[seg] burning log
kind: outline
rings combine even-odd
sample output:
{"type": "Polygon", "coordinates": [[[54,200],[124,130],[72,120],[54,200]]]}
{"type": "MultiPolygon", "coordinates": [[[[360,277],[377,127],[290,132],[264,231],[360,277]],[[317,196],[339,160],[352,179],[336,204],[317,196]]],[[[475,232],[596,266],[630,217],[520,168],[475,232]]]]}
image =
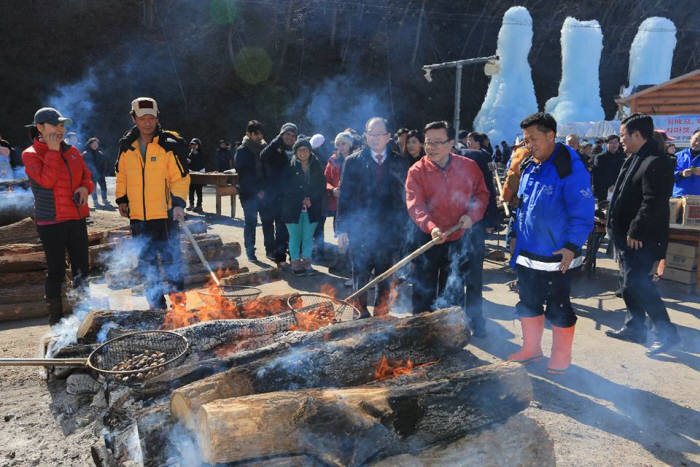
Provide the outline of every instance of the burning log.
{"type": "Polygon", "coordinates": [[[161,328],[165,314],[165,311],[153,310],[137,310],[127,311],[105,310],[92,310],[82,321],[76,335],[79,343],[91,343],[96,342],[99,333],[105,325],[111,323],[118,326],[133,330],[143,330],[156,329],[161,328]]]}
{"type": "Polygon", "coordinates": [[[389,326],[377,326],[363,329],[338,339],[319,342],[299,348],[286,349],[187,385],[174,391],[171,397],[171,413],[190,427],[194,414],[200,406],[217,399],[299,388],[355,386],[368,383],[383,376],[394,376],[402,372],[390,369],[388,362],[404,361],[409,363],[404,372],[410,372],[413,367],[436,361],[446,356],[456,353],[468,343],[469,334],[463,314],[449,311],[439,311],[392,321],[389,326]],[[378,367],[378,362],[383,363],[387,368],[378,367]]]}
{"type": "Polygon", "coordinates": [[[502,421],[527,407],[532,398],[532,387],[527,372],[518,363],[504,362],[458,372],[437,380],[394,384],[388,383],[382,387],[363,386],[341,389],[310,389],[276,392],[217,400],[203,405],[198,411],[194,431],[205,461],[211,463],[226,462],[303,452],[313,454],[332,465],[360,465],[395,454],[419,450],[441,441],[451,440],[475,432],[492,423],[502,421]]]}
{"type": "Polygon", "coordinates": [[[363,334],[374,333],[381,335],[405,326],[415,326],[416,320],[425,321],[424,327],[439,328],[439,323],[447,322],[456,328],[455,333],[464,328],[464,314],[459,308],[449,308],[426,314],[399,319],[368,319],[343,322],[311,332],[292,332],[274,337],[272,342],[266,345],[243,351],[235,350],[228,354],[217,352],[217,358],[211,358],[195,361],[186,362],[149,380],[144,387],[144,393],[153,394],[179,387],[194,381],[226,370],[233,367],[245,364],[274,355],[282,355],[297,348],[316,345],[331,341],[349,338],[363,334]]]}

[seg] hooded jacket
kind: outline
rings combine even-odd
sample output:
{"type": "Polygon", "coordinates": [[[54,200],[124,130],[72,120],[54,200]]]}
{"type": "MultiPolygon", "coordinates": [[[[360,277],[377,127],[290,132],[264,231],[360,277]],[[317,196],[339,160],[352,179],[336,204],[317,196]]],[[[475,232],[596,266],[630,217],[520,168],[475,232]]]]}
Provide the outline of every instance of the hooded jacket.
{"type": "Polygon", "coordinates": [[[35,212],[35,217],[38,224],[54,223],[79,219],[89,216],[89,208],[87,204],[78,207],[73,200],[74,192],[80,187],[85,187],[90,194],[95,189],[90,172],[81,155],[77,149],[62,142],[59,151],[49,150],[48,145],[35,138],[33,144],[23,152],[22,157],[34,196],[35,212]]]}
{"type": "Polygon", "coordinates": [[[563,144],[557,143],[552,155],[544,162],[538,164],[533,157],[523,165],[518,193],[521,203],[517,211],[514,228],[517,239],[512,265],[516,264],[533,269],[547,271],[555,271],[559,269],[562,256],[552,254],[563,248],[573,251],[576,256],[569,267],[573,268],[582,265],[581,249],[593,227],[594,213],[594,201],[589,174],[577,152],[563,144]]]}
{"type": "Polygon", "coordinates": [[[176,133],[171,131],[157,130],[152,142],[147,145],[145,156],[141,154],[138,129],[134,127],[119,141],[119,154],[115,163],[116,183],[115,195],[117,204],[128,203],[131,220],[142,220],[165,219],[169,217],[169,210],[176,206],[185,207],[185,200],[188,194],[190,179],[187,169],[181,162],[187,156],[187,143],[176,133]]]}
{"type": "Polygon", "coordinates": [[[290,156],[292,148],[285,145],[281,134],[273,139],[261,152],[260,156],[263,163],[266,195],[270,197],[282,193],[282,182],[285,171],[289,165],[291,158],[290,156]]]}

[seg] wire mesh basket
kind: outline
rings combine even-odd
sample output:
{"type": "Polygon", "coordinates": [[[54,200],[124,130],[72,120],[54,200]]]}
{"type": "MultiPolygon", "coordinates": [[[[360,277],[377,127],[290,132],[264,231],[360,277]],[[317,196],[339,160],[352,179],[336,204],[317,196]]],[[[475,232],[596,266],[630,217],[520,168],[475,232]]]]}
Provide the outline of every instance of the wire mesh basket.
{"type": "Polygon", "coordinates": [[[219,305],[221,300],[223,299],[236,305],[240,305],[246,301],[256,299],[262,292],[261,290],[255,287],[247,286],[231,286],[221,285],[219,289],[207,290],[202,290],[197,292],[201,299],[209,306],[215,306],[219,305]]]}
{"type": "Polygon", "coordinates": [[[348,302],[325,295],[307,293],[288,298],[288,306],[294,312],[298,322],[301,320],[301,316],[307,315],[316,320],[322,321],[326,321],[331,324],[359,319],[360,315],[360,311],[354,306],[348,302]]]}
{"type": "Polygon", "coordinates": [[[103,344],[92,352],[88,358],[87,365],[102,374],[113,378],[123,383],[137,383],[161,373],[167,369],[175,366],[184,358],[189,348],[189,343],[185,337],[170,331],[144,331],[122,335],[103,344]]]}

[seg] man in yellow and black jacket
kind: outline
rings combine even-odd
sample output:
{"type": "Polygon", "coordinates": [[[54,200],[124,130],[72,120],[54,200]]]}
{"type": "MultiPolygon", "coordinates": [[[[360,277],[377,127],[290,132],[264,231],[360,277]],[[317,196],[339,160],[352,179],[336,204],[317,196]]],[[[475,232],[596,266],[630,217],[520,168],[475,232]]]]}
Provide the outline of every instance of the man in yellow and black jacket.
{"type": "Polygon", "coordinates": [[[162,130],[158,121],[158,107],[154,98],[140,97],[132,102],[131,116],[135,125],[120,140],[118,157],[115,165],[116,181],[116,202],[123,217],[129,217],[132,235],[139,243],[139,272],[145,284],[145,294],[151,309],[166,309],[164,293],[181,292],[184,288],[184,273],[179,244],[179,230],[177,222],[184,222],[184,208],[190,182],[187,167],[182,163],[187,153],[187,142],[175,132],[162,130]]]}

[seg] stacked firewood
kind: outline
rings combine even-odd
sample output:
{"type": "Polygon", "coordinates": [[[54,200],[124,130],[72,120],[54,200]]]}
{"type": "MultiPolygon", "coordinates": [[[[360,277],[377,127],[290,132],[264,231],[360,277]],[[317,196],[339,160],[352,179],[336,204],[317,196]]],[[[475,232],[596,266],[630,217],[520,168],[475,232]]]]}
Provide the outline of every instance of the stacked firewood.
{"type": "MultiPolygon", "coordinates": [[[[34,318],[47,315],[48,311],[44,299],[44,283],[46,275],[46,261],[34,221],[30,217],[17,222],[0,227],[0,273],[3,279],[0,283],[0,321],[34,318]]],[[[108,284],[114,288],[126,288],[141,283],[135,268],[136,264],[135,257],[131,268],[116,269],[110,268],[112,255],[123,241],[131,237],[128,225],[120,228],[98,232],[90,231],[88,235],[91,274],[105,274],[108,284]]],[[[236,258],[242,253],[239,243],[224,244],[219,236],[205,233],[208,225],[203,221],[188,221],[188,226],[199,243],[205,256],[215,270],[241,272],[236,258]]],[[[180,243],[186,271],[185,280],[186,285],[206,283],[210,276],[197,257],[191,245],[183,234],[180,243]]],[[[64,292],[70,289],[70,267],[66,257],[66,284],[64,292]]]]}
{"type": "MultiPolygon", "coordinates": [[[[303,452],[302,463],[340,465],[364,465],[401,453],[415,453],[433,445],[472,435],[504,421],[527,407],[532,398],[532,387],[526,371],[517,362],[479,366],[479,360],[464,349],[470,338],[463,312],[456,307],[404,318],[376,318],[332,324],[312,332],[290,330],[296,320],[293,312],[283,311],[264,318],[207,321],[175,329],[190,342],[190,351],[184,362],[145,381],[140,387],[107,395],[108,405],[101,419],[107,425],[105,441],[93,446],[93,457],[101,459],[97,465],[109,465],[110,459],[140,459],[144,465],[164,465],[174,460],[162,457],[183,448],[182,426],[188,430],[204,463],[234,463],[277,458],[282,464],[303,452]],[[231,346],[231,342],[248,343],[243,346],[231,346]]],[[[92,339],[107,322],[114,321],[126,329],[137,323],[135,313],[101,312],[85,320],[78,333],[82,346],[90,348],[92,339]]],[[[143,316],[141,323],[158,328],[164,320],[163,315],[143,316]]],[[[272,304],[289,297],[263,297],[272,304]]]]}

